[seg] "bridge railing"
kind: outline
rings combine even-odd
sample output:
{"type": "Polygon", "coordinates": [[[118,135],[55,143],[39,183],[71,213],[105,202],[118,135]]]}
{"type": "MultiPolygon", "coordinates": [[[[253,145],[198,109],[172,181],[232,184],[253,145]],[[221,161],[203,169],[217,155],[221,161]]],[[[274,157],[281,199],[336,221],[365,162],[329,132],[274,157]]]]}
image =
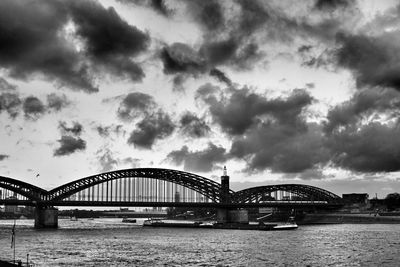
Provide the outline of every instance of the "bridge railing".
{"type": "Polygon", "coordinates": [[[97,201],[102,202],[106,201],[111,202],[205,202],[212,202],[212,199],[192,189],[166,181],[151,179],[137,179],[139,178],[127,179],[125,178],[121,180],[108,181],[104,183],[96,184],[90,187],[84,189],[57,201],[97,201]]]}
{"type": "MultiPolygon", "coordinates": [[[[179,202],[184,203],[221,203],[221,186],[215,181],[189,173],[174,170],[150,168],[140,168],[121,170],[99,174],[73,181],[48,191],[32,185],[10,178],[0,176],[0,203],[9,203],[23,201],[40,202],[41,205],[66,202],[73,203],[83,202],[120,203],[136,202],[167,203],[179,202]]],[[[222,203],[243,204],[257,204],[261,203],[290,204],[340,204],[341,198],[330,192],[316,187],[298,184],[283,184],[279,185],[262,186],[245,189],[237,192],[229,191],[229,200],[222,203]]]]}

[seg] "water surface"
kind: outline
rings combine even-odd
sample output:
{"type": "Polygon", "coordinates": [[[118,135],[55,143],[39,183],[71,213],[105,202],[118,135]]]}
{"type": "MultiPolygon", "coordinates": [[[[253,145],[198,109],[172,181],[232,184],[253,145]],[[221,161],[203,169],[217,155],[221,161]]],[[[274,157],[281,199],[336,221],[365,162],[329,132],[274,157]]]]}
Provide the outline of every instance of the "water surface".
{"type": "MultiPolygon", "coordinates": [[[[59,220],[60,229],[54,230],[34,230],[32,220],[17,220],[16,243],[16,259],[26,259],[26,253],[37,266],[378,266],[399,266],[400,258],[400,225],[386,224],[354,224],[303,226],[293,231],[270,231],[203,229],[154,228],[122,223],[120,219],[82,219],[77,221],[59,220]]],[[[11,239],[12,220],[2,220],[0,224],[0,256],[12,258],[11,239]]]]}

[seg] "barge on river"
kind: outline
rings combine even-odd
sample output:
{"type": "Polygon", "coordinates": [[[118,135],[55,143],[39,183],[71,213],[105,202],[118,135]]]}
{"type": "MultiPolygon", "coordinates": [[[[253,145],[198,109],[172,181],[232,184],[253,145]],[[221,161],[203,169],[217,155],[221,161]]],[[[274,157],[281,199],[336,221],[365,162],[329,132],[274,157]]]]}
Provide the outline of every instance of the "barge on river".
{"type": "Polygon", "coordinates": [[[284,224],[270,223],[247,223],[249,224],[241,223],[225,223],[188,221],[168,220],[154,219],[144,220],[143,227],[162,227],[185,228],[202,228],[225,229],[252,230],[261,230],[265,231],[282,230],[293,230],[298,228],[295,222],[288,222],[284,224]]]}

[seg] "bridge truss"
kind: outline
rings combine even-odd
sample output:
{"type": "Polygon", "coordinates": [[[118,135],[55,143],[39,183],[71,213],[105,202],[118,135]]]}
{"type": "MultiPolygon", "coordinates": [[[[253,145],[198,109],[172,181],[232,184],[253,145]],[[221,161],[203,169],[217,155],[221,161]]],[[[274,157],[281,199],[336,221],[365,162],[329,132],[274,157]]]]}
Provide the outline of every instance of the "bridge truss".
{"type": "Polygon", "coordinates": [[[157,206],[161,207],[178,206],[218,207],[223,205],[229,207],[296,206],[306,205],[311,206],[319,206],[340,205],[341,201],[340,197],[326,190],[312,186],[297,184],[286,184],[256,187],[250,188],[236,192],[230,190],[229,194],[232,201],[228,203],[221,203],[221,185],[215,181],[190,173],[176,170],[153,168],[138,168],[114,171],[95,175],[76,180],[48,191],[32,185],[10,178],[0,176],[0,204],[21,203],[26,203],[31,205],[76,206],[157,206]]]}

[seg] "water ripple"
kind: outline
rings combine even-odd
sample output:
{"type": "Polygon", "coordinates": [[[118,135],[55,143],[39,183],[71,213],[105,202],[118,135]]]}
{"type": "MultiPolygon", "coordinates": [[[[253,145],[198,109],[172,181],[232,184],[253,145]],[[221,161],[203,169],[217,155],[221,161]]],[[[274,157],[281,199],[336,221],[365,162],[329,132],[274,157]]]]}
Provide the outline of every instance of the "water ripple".
{"type": "MultiPolygon", "coordinates": [[[[31,220],[18,221],[17,230],[17,258],[25,259],[27,252],[36,266],[367,266],[398,266],[400,259],[398,252],[400,236],[400,225],[338,225],[304,226],[294,231],[273,232],[205,229],[144,228],[121,223],[119,219],[101,219],[97,220],[82,220],[75,222],[60,219],[60,230],[35,230],[31,220]]],[[[0,221],[0,255],[11,258],[10,238],[12,221],[0,221]]]]}

